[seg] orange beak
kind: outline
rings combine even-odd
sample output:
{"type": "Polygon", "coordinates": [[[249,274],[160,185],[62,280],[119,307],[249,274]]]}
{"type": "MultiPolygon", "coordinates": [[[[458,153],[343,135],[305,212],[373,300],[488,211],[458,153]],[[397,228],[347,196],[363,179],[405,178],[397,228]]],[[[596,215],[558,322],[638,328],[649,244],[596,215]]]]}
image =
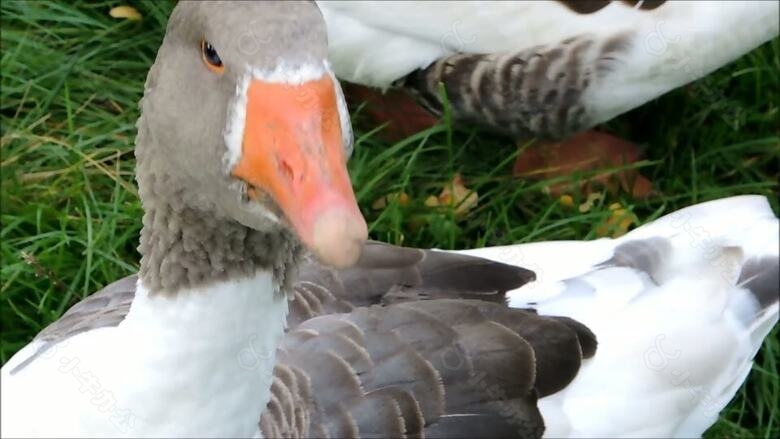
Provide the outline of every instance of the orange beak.
{"type": "MultiPolygon", "coordinates": [[[[246,118],[241,158],[232,174],[271,196],[283,213],[302,242],[325,263],[340,268],[354,264],[360,256],[364,242],[367,238],[367,225],[358,207],[348,174],[334,84],[329,77],[295,86],[253,80],[247,90],[246,118]]],[[[250,189],[249,195],[256,198],[259,194],[250,189]]]]}

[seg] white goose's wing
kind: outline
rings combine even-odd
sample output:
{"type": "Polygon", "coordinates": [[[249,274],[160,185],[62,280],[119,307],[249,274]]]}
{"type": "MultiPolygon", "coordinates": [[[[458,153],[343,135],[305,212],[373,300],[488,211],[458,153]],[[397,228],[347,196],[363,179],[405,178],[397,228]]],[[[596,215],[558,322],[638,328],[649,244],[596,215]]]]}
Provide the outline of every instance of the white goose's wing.
{"type": "Polygon", "coordinates": [[[712,425],[747,377],[755,354],[778,319],[778,247],[778,219],[764,196],[739,196],[693,205],[649,223],[618,239],[603,239],[587,242],[549,242],[470,250],[464,253],[534,269],[538,279],[508,294],[510,306],[535,308],[543,315],[568,316],[588,326],[600,340],[597,354],[585,363],[573,382],[560,392],[539,400],[549,437],[697,437],[712,425]]]}
{"type": "Polygon", "coordinates": [[[566,1],[424,1],[420,2],[336,1],[318,1],[328,26],[330,59],[337,77],[359,84],[384,88],[420,69],[428,69],[409,87],[420,90],[434,111],[438,97],[436,82],[444,81],[459,116],[485,121],[499,127],[512,122],[537,133],[558,135],[600,123],[715,70],[778,35],[779,1],[566,1]],[[527,113],[516,116],[519,120],[502,120],[502,112],[527,113]],[[533,118],[538,113],[549,113],[542,124],[533,118]],[[476,58],[455,54],[492,54],[488,57],[476,58]],[[574,109],[575,113],[560,116],[561,108],[574,109]],[[516,100],[516,109],[507,107],[516,100]]]}

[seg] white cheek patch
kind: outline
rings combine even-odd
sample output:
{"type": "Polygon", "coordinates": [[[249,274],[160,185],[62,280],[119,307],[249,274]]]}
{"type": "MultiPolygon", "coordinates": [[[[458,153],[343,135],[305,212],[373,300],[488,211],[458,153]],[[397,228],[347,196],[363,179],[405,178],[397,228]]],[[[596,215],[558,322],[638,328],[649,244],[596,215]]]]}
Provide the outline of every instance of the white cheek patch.
{"type": "Polygon", "coordinates": [[[350,116],[342,89],[339,82],[331,68],[327,60],[325,62],[325,67],[334,85],[340,122],[345,153],[346,158],[349,159],[353,153],[354,140],[350,116]]]}
{"type": "Polygon", "coordinates": [[[287,84],[291,86],[300,85],[306,82],[314,81],[322,78],[327,71],[327,66],[326,61],[321,61],[303,64],[290,65],[281,57],[272,58],[268,57],[263,64],[270,65],[275,65],[273,69],[252,68],[250,71],[254,79],[260,80],[269,83],[287,84]]]}
{"type": "Polygon", "coordinates": [[[246,115],[247,91],[251,76],[250,74],[246,74],[241,77],[236,87],[236,93],[232,101],[228,107],[227,123],[223,134],[226,146],[226,151],[223,157],[223,163],[228,173],[237,165],[241,157],[242,149],[242,141],[244,132],[246,115]]]}

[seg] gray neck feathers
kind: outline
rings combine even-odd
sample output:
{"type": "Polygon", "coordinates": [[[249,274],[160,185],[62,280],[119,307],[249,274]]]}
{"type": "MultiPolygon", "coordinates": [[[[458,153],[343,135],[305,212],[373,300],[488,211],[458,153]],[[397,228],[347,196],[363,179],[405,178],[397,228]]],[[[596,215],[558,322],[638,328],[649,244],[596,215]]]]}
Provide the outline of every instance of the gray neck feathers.
{"type": "Polygon", "coordinates": [[[165,160],[151,153],[151,147],[139,145],[136,151],[138,187],[144,210],[143,223],[138,250],[141,254],[140,279],[151,294],[173,295],[185,289],[209,285],[216,282],[253,277],[258,270],[272,271],[276,291],[290,294],[296,273],[297,264],[302,252],[299,242],[291,233],[280,227],[270,227],[266,230],[257,230],[245,226],[226,215],[210,199],[218,192],[205,188],[201,190],[185,178],[174,177],[169,172],[173,167],[164,165],[165,160]]]}
{"type": "Polygon", "coordinates": [[[277,291],[290,292],[298,251],[297,242],[289,236],[254,230],[226,218],[217,218],[211,213],[181,204],[163,202],[146,208],[138,251],[142,254],[140,276],[144,286],[152,293],[175,294],[184,289],[208,285],[215,282],[252,277],[259,270],[272,270],[277,291]]]}

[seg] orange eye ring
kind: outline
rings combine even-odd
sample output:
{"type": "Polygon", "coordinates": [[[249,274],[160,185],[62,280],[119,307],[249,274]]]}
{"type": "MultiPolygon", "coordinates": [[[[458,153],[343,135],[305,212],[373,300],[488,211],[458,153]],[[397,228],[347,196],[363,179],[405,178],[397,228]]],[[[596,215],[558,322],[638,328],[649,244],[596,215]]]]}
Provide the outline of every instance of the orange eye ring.
{"type": "Polygon", "coordinates": [[[205,40],[201,40],[201,56],[203,61],[206,65],[212,72],[220,74],[224,72],[225,67],[221,59],[212,45],[205,40]]]}

